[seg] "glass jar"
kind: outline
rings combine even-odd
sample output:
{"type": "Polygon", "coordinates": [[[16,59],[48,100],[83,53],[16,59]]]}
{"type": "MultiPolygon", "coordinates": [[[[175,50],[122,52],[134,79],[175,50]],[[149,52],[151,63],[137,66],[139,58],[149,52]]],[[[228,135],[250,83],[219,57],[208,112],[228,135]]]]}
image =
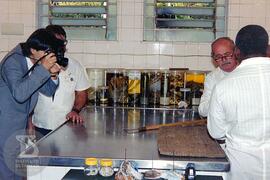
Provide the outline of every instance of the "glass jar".
{"type": "Polygon", "coordinates": [[[183,88],[184,86],[184,81],[185,71],[183,70],[171,70],[170,73],[170,104],[173,105],[178,105],[181,99],[181,95],[180,88],[183,88]]]}
{"type": "Polygon", "coordinates": [[[159,105],[160,101],[160,97],[161,81],[161,74],[159,70],[154,70],[150,72],[149,90],[150,91],[149,98],[149,104],[158,105],[159,105]]]}
{"type": "Polygon", "coordinates": [[[98,87],[104,85],[105,77],[104,69],[99,69],[87,68],[86,71],[87,73],[90,86],[88,90],[88,98],[91,103],[98,103],[99,101],[98,92],[98,87]]]}
{"type": "Polygon", "coordinates": [[[134,105],[140,104],[139,103],[140,97],[140,93],[141,87],[140,89],[141,78],[141,74],[139,70],[129,70],[128,73],[128,90],[129,104],[134,105]]]}
{"type": "Polygon", "coordinates": [[[97,175],[99,171],[97,170],[99,170],[98,167],[98,162],[96,158],[87,158],[86,157],[85,162],[84,172],[86,176],[93,176],[97,175]]]}
{"type": "Polygon", "coordinates": [[[145,70],[146,71],[141,72],[141,89],[140,100],[140,104],[145,105],[146,105],[150,102],[148,100],[149,94],[149,82],[150,78],[149,80],[150,76],[149,78],[149,72],[145,70]]]}
{"type": "Polygon", "coordinates": [[[178,104],[179,108],[186,108],[190,107],[191,103],[191,89],[189,88],[180,88],[181,98],[180,97],[180,102],[178,104]]]}
{"type": "Polygon", "coordinates": [[[127,86],[128,78],[125,74],[124,76],[124,70],[122,69],[108,69],[106,73],[106,85],[108,86],[109,98],[109,102],[112,104],[116,104],[118,103],[127,101],[127,86]]]}
{"type": "Polygon", "coordinates": [[[113,163],[111,159],[101,159],[100,162],[100,167],[99,174],[104,177],[109,177],[113,175],[114,173],[113,167],[113,163]]]}
{"type": "Polygon", "coordinates": [[[101,105],[106,104],[108,104],[108,86],[100,86],[98,90],[100,103],[101,105]]]}
{"type": "Polygon", "coordinates": [[[192,95],[191,104],[193,106],[198,106],[200,102],[200,98],[202,94],[201,89],[203,89],[204,85],[204,82],[206,74],[204,71],[188,71],[186,74],[186,88],[190,88],[191,90],[191,97],[192,95]]]}
{"type": "Polygon", "coordinates": [[[169,75],[170,75],[169,71],[163,71],[161,74],[161,83],[160,98],[160,105],[169,105],[170,103],[170,95],[169,86],[170,82],[169,75]]]}

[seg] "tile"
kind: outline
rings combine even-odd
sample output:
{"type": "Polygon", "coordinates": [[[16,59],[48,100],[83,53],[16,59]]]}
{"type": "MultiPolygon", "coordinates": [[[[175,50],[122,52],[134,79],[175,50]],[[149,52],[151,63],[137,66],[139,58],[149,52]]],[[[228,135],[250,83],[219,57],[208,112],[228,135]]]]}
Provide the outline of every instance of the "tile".
{"type": "Polygon", "coordinates": [[[199,70],[198,64],[198,60],[197,57],[185,57],[184,62],[184,66],[190,69],[191,70],[199,70]]]}
{"type": "Polygon", "coordinates": [[[82,48],[83,44],[83,42],[81,41],[73,41],[71,40],[68,42],[67,49],[70,53],[82,53],[84,49],[82,48]]]}
{"type": "Polygon", "coordinates": [[[210,71],[214,70],[215,68],[210,57],[199,57],[198,60],[198,64],[199,70],[210,71]]]}
{"type": "Polygon", "coordinates": [[[206,55],[210,56],[211,52],[211,43],[200,43],[198,46],[198,54],[201,55],[206,55]]]}
{"type": "Polygon", "coordinates": [[[190,44],[186,44],[185,51],[186,52],[185,55],[197,55],[198,53],[198,44],[194,43],[188,43],[190,44]]]}
{"type": "Polygon", "coordinates": [[[137,42],[135,43],[134,44],[134,48],[133,46],[134,52],[132,53],[136,54],[141,55],[146,55],[147,53],[147,44],[146,44],[142,42],[137,42]]]}
{"type": "Polygon", "coordinates": [[[137,16],[143,16],[143,3],[141,2],[135,2],[134,9],[134,15],[137,16]]]}
{"type": "Polygon", "coordinates": [[[122,28],[120,31],[119,37],[119,41],[134,41],[134,37],[132,36],[134,32],[134,29],[132,29],[122,28]]]}
{"type": "Polygon", "coordinates": [[[173,55],[185,55],[185,50],[186,46],[183,42],[183,44],[177,44],[173,43],[173,55]]]}
{"type": "Polygon", "coordinates": [[[159,69],[160,65],[159,67],[159,56],[157,55],[148,55],[146,61],[146,68],[151,69],[159,69]]]}
{"type": "Polygon", "coordinates": [[[160,46],[158,42],[149,42],[151,43],[147,43],[147,54],[151,55],[152,54],[159,54],[160,46]]]}
{"type": "Polygon", "coordinates": [[[172,68],[185,68],[185,62],[183,57],[173,57],[172,62],[172,68]]]}
{"type": "Polygon", "coordinates": [[[159,58],[159,64],[160,62],[159,68],[162,69],[168,69],[172,67],[173,63],[173,57],[171,56],[165,56],[161,55],[159,58]]]}
{"type": "Polygon", "coordinates": [[[134,56],[134,68],[142,69],[146,68],[146,57],[148,56],[141,56],[137,55],[139,56],[134,56]]]}
{"type": "Polygon", "coordinates": [[[21,14],[23,9],[22,10],[22,5],[20,4],[23,4],[19,1],[9,1],[8,4],[8,11],[10,14],[19,13],[21,14]]]}
{"type": "Polygon", "coordinates": [[[96,63],[95,56],[94,54],[83,54],[83,56],[81,60],[81,64],[86,68],[94,68],[96,67],[96,63]]]}
{"type": "Polygon", "coordinates": [[[101,68],[105,68],[109,67],[108,60],[108,55],[104,55],[96,54],[95,57],[96,67],[101,68]]]}
{"type": "Polygon", "coordinates": [[[119,55],[109,55],[108,58],[108,64],[109,68],[119,68],[119,67],[121,63],[121,56],[119,55]]]}
{"type": "Polygon", "coordinates": [[[122,16],[122,26],[120,27],[125,28],[134,28],[135,27],[134,22],[134,16],[122,16]]]}
{"type": "Polygon", "coordinates": [[[121,6],[121,15],[134,15],[135,5],[134,1],[130,1],[128,2],[122,1],[121,6]]]}
{"type": "Polygon", "coordinates": [[[108,54],[119,54],[121,51],[121,43],[116,41],[112,41],[114,42],[110,42],[108,45],[108,54]]]}
{"type": "Polygon", "coordinates": [[[121,51],[119,51],[123,54],[129,54],[129,55],[134,53],[134,49],[135,43],[133,42],[121,42],[121,51]]]}
{"type": "Polygon", "coordinates": [[[6,38],[7,39],[1,38],[0,43],[0,52],[7,51],[9,50],[8,45],[8,39],[6,38]]]}
{"type": "Polygon", "coordinates": [[[134,56],[130,55],[121,55],[121,60],[119,66],[121,68],[126,68],[130,69],[134,68],[134,56]]]}
{"type": "Polygon", "coordinates": [[[228,10],[228,16],[231,17],[239,17],[240,16],[240,12],[239,8],[240,10],[240,5],[238,4],[231,4],[227,7],[229,7],[228,10]]]}
{"type": "Polygon", "coordinates": [[[173,48],[172,43],[166,43],[160,42],[160,54],[165,55],[172,55],[173,53],[173,48]]]}

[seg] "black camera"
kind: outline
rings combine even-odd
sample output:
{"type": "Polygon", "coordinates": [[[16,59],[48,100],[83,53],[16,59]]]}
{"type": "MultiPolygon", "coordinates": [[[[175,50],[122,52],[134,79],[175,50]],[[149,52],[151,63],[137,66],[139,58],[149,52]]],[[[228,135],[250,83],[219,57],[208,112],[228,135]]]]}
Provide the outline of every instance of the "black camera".
{"type": "Polygon", "coordinates": [[[68,58],[64,57],[65,50],[63,48],[59,48],[55,53],[57,60],[57,64],[58,64],[63,67],[66,67],[68,64],[68,60],[69,62],[68,58]]]}
{"type": "Polygon", "coordinates": [[[55,50],[51,50],[51,49],[45,52],[48,54],[52,52],[55,54],[57,60],[57,64],[58,64],[63,67],[65,67],[63,68],[67,67],[69,59],[68,61],[68,58],[64,57],[65,51],[65,49],[61,47],[55,50]]]}

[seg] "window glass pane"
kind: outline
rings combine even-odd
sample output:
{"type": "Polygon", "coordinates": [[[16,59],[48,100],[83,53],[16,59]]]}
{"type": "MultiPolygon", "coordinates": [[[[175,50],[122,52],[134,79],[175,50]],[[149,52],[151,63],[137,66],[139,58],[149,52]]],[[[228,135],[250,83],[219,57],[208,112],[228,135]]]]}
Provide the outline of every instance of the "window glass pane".
{"type": "Polygon", "coordinates": [[[69,39],[76,39],[99,40],[105,40],[109,37],[111,38],[107,40],[116,40],[116,33],[111,33],[115,36],[109,36],[110,31],[116,31],[116,1],[112,0],[48,0],[45,4],[44,0],[40,0],[39,7],[39,26],[44,27],[49,24],[55,24],[63,26],[69,35],[69,39]],[[48,19],[46,22],[46,18],[48,19]]]}
{"type": "Polygon", "coordinates": [[[209,42],[217,37],[216,31],[217,29],[224,34],[225,30],[225,20],[226,16],[225,12],[227,7],[224,0],[154,0],[154,13],[152,12],[153,4],[150,3],[149,0],[145,0],[144,7],[145,8],[144,13],[144,40],[148,41],[151,33],[152,32],[155,41],[186,41],[209,42]],[[150,29],[155,31],[149,31],[150,29]]]}

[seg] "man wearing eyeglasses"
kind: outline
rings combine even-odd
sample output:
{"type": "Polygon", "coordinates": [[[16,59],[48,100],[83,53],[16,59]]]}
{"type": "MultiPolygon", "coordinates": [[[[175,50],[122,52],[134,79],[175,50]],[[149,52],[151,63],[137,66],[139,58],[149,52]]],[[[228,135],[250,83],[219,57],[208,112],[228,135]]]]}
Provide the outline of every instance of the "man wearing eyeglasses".
{"type": "Polygon", "coordinates": [[[206,117],[208,113],[210,99],[212,90],[216,84],[217,83],[236,68],[238,64],[238,63],[234,55],[234,47],[235,47],[234,43],[230,38],[226,37],[221,37],[213,42],[211,46],[213,63],[217,66],[217,68],[206,76],[206,79],[204,83],[204,88],[203,95],[202,95],[199,107],[199,114],[202,116],[206,117]]]}
{"type": "MultiPolygon", "coordinates": [[[[58,127],[66,121],[70,120],[76,123],[82,123],[84,118],[79,114],[82,108],[86,105],[88,98],[87,94],[87,90],[90,86],[85,70],[80,63],[74,60],[69,58],[68,61],[68,65],[65,67],[61,66],[61,70],[58,76],[59,78],[59,86],[55,94],[54,99],[45,96],[39,93],[39,99],[33,113],[32,120],[33,126],[30,121],[30,133],[36,132],[36,138],[39,139],[58,127]]],[[[45,28],[57,38],[65,42],[64,51],[66,51],[66,47],[67,43],[65,30],[59,25],[49,25],[45,28]]]]}

